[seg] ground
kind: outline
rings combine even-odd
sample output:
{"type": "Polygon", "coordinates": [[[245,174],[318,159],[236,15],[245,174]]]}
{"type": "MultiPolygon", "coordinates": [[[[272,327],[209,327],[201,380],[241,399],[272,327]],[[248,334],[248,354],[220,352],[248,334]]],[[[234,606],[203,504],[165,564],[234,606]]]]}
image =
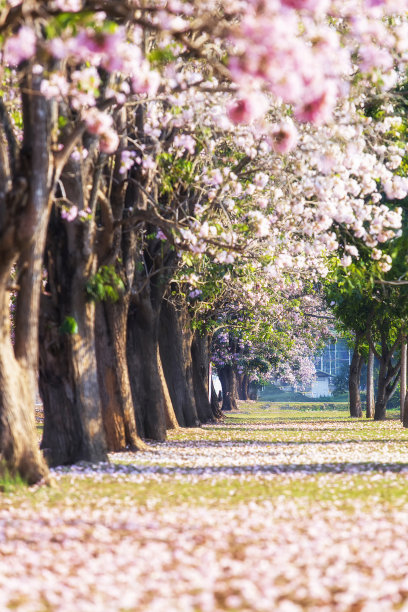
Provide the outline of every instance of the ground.
{"type": "Polygon", "coordinates": [[[5,482],[0,500],[0,610],[86,612],[174,612],[251,611],[280,612],[313,611],[386,612],[392,610],[408,610],[408,431],[402,428],[396,416],[382,423],[350,419],[345,411],[314,406],[289,408],[268,403],[241,404],[239,411],[226,416],[224,423],[170,433],[168,443],[152,444],[148,452],[113,454],[109,465],[79,465],[54,471],[56,486],[26,488],[17,483],[5,482]]]}

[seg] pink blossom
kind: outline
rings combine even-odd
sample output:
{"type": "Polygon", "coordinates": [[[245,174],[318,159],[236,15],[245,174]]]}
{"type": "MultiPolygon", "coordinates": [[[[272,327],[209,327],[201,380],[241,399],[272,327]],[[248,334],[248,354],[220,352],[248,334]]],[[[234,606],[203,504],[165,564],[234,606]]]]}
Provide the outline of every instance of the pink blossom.
{"type": "Polygon", "coordinates": [[[369,44],[360,48],[359,53],[360,58],[359,67],[363,72],[368,72],[374,68],[378,68],[384,71],[388,71],[392,69],[393,65],[393,59],[391,53],[386,49],[379,48],[377,44],[369,44]]]}
{"type": "Polygon", "coordinates": [[[352,257],[349,255],[343,255],[343,256],[340,260],[341,265],[344,267],[348,267],[351,265],[352,261],[352,257]]]}
{"type": "Polygon", "coordinates": [[[101,135],[99,143],[100,151],[107,154],[111,154],[115,152],[119,145],[119,137],[117,133],[114,129],[108,129],[101,135]]]}
{"type": "Polygon", "coordinates": [[[134,165],[135,161],[135,155],[136,155],[134,151],[125,150],[121,152],[121,165],[119,171],[120,174],[124,174],[134,165]]]}
{"type": "Polygon", "coordinates": [[[81,10],[82,6],[82,0],[55,0],[54,4],[56,8],[62,11],[67,12],[77,12],[81,10]]]}
{"type": "Polygon", "coordinates": [[[267,183],[268,183],[269,177],[267,174],[260,172],[255,175],[254,179],[254,183],[257,187],[262,189],[266,187],[267,183]]]}
{"type": "Polygon", "coordinates": [[[179,134],[181,135],[176,135],[174,139],[174,146],[177,148],[182,148],[186,150],[192,155],[194,154],[196,145],[195,139],[191,136],[187,134],[179,134]]]}
{"type": "Polygon", "coordinates": [[[48,42],[47,47],[49,51],[55,58],[62,59],[68,55],[69,51],[69,42],[63,40],[59,37],[55,37],[48,42]]]}
{"type": "Polygon", "coordinates": [[[335,102],[335,98],[327,88],[324,92],[319,94],[314,98],[304,103],[295,110],[295,116],[300,121],[309,121],[317,125],[324,123],[331,117],[335,102]]]}
{"type": "Polygon", "coordinates": [[[92,134],[101,134],[111,128],[113,121],[112,117],[106,113],[102,112],[95,108],[91,108],[84,112],[84,116],[87,127],[88,132],[92,134]]]}
{"type": "Polygon", "coordinates": [[[157,92],[160,85],[161,78],[158,72],[150,70],[146,64],[139,67],[138,71],[132,77],[131,81],[132,89],[134,93],[142,94],[146,94],[150,96],[154,96],[157,92]]]}
{"type": "Polygon", "coordinates": [[[66,220],[66,221],[71,222],[78,216],[78,208],[75,204],[68,209],[64,208],[61,212],[61,217],[66,220]]]}
{"type": "Polygon", "coordinates": [[[152,156],[148,155],[143,159],[142,163],[142,167],[146,170],[152,170],[156,168],[156,163],[152,156]]]}
{"type": "Polygon", "coordinates": [[[307,101],[306,101],[295,109],[295,116],[300,121],[313,123],[318,125],[326,122],[331,117],[335,104],[335,99],[334,86],[327,83],[323,92],[319,93],[314,97],[307,101]]]}
{"type": "Polygon", "coordinates": [[[94,32],[90,30],[80,32],[75,40],[77,47],[81,54],[86,56],[86,52],[103,55],[103,54],[108,56],[117,54],[117,47],[124,37],[124,32],[119,28],[116,32],[112,33],[94,32]]]}
{"type": "Polygon", "coordinates": [[[264,197],[260,197],[256,202],[257,206],[262,209],[266,209],[268,205],[268,199],[264,197]]]}
{"type": "Polygon", "coordinates": [[[305,10],[315,12],[317,13],[326,11],[328,7],[328,0],[281,0],[282,5],[298,10],[305,10]]]}
{"type": "Polygon", "coordinates": [[[287,153],[293,149],[296,145],[298,137],[297,135],[297,131],[293,123],[286,122],[282,122],[274,127],[271,133],[270,144],[273,150],[277,153],[283,154],[287,153]]]}
{"type": "Polygon", "coordinates": [[[17,33],[17,34],[9,38],[6,42],[4,48],[4,59],[5,63],[13,66],[17,66],[22,62],[34,56],[36,51],[36,37],[34,32],[30,27],[22,26],[17,33]]]}
{"type": "Polygon", "coordinates": [[[42,80],[40,88],[43,95],[48,99],[60,99],[68,94],[69,87],[66,79],[64,75],[56,73],[52,73],[47,81],[47,79],[42,80]]]}
{"type": "Polygon", "coordinates": [[[255,94],[233,101],[227,108],[227,117],[235,124],[246,124],[261,116],[265,113],[267,107],[265,98],[262,94],[256,95],[255,94]]]}
{"type": "Polygon", "coordinates": [[[352,245],[346,245],[345,250],[349,255],[354,257],[359,258],[359,252],[356,246],[352,245]]]}

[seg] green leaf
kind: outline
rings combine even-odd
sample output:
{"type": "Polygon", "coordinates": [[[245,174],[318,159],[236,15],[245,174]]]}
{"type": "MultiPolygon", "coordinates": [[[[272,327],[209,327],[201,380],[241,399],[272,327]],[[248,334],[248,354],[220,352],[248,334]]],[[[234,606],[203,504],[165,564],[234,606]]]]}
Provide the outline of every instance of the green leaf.
{"type": "Polygon", "coordinates": [[[79,330],[78,325],[74,317],[68,316],[66,316],[60,328],[61,333],[65,333],[71,335],[77,334],[79,330]]]}
{"type": "Polygon", "coordinates": [[[121,296],[125,291],[125,287],[124,283],[120,277],[116,272],[114,266],[101,266],[95,275],[87,282],[86,291],[89,299],[96,301],[108,301],[115,302],[119,300],[121,296]]]}

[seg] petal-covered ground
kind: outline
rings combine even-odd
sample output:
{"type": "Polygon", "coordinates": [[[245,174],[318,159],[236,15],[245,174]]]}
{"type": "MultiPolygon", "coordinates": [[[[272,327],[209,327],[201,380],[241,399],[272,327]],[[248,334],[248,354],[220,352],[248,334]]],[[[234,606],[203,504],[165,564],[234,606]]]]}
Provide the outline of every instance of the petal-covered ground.
{"type": "Polygon", "coordinates": [[[79,465],[54,471],[56,486],[27,489],[10,485],[0,499],[0,609],[39,612],[61,611],[72,612],[167,612],[255,611],[275,612],[317,611],[383,612],[408,609],[408,433],[396,419],[380,423],[347,419],[347,412],[288,411],[254,404],[241,406],[241,412],[227,416],[226,423],[170,433],[167,443],[151,445],[146,453],[111,455],[111,464],[79,465]]]}

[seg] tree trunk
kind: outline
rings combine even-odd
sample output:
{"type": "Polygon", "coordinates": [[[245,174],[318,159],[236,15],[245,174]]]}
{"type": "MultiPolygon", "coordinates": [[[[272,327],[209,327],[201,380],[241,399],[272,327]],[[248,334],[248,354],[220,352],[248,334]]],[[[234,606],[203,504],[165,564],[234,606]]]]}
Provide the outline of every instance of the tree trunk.
{"type": "Polygon", "coordinates": [[[193,369],[191,352],[192,334],[189,317],[186,306],[181,304],[176,305],[165,299],[162,303],[160,319],[160,355],[164,373],[177,421],[180,426],[196,427],[200,424],[197,413],[192,371],[193,369]]]}
{"type": "Polygon", "coordinates": [[[249,378],[248,374],[244,373],[240,374],[237,374],[238,388],[238,395],[240,400],[242,400],[246,401],[250,399],[249,394],[249,378]]]}
{"type": "MultiPolygon", "coordinates": [[[[72,222],[63,221],[58,211],[54,210],[51,217],[48,234],[46,260],[48,274],[47,283],[48,295],[42,295],[42,309],[40,321],[40,392],[44,406],[44,432],[42,446],[51,465],[70,464],[82,460],[93,462],[108,460],[98,381],[95,345],[95,303],[88,298],[87,284],[95,273],[97,263],[94,251],[94,242],[96,230],[94,219],[83,222],[79,219],[72,222]]],[[[86,206],[81,182],[76,178],[80,171],[72,161],[62,178],[67,197],[81,207],[86,206]]]]}
{"type": "Polygon", "coordinates": [[[14,478],[18,473],[29,485],[35,483],[48,475],[48,469],[40,452],[34,417],[35,391],[33,372],[26,362],[21,363],[16,359],[10,337],[9,297],[4,276],[0,281],[0,427],[0,477],[8,473],[14,478]]]}
{"type": "Polygon", "coordinates": [[[218,369],[218,375],[221,383],[222,389],[223,400],[222,409],[224,411],[237,410],[237,405],[236,401],[237,393],[236,377],[232,366],[228,364],[218,369]]]}
{"type": "Polygon", "coordinates": [[[404,408],[403,425],[404,428],[408,428],[408,391],[407,391],[404,404],[404,408]]]}
{"type": "Polygon", "coordinates": [[[159,339],[160,305],[156,304],[152,305],[148,292],[142,292],[137,297],[137,301],[131,303],[128,316],[127,339],[127,356],[133,401],[135,411],[138,430],[141,436],[153,440],[162,441],[166,440],[166,427],[165,402],[162,382],[160,377],[158,357],[159,353],[159,339]]]}
{"type": "Polygon", "coordinates": [[[363,357],[358,353],[359,343],[356,339],[356,345],[353,354],[352,360],[350,365],[349,384],[350,417],[362,418],[362,409],[360,391],[360,383],[361,371],[363,363],[363,357]]]}
{"type": "Polygon", "coordinates": [[[60,302],[56,308],[49,296],[43,296],[40,332],[40,392],[44,408],[44,429],[42,447],[50,465],[70,464],[83,460],[91,462],[107,461],[106,444],[102,416],[98,383],[94,333],[95,323],[95,303],[86,300],[83,272],[79,267],[71,280],[58,276],[61,284],[60,302]],[[65,327],[69,315],[78,327],[70,331],[65,327]]]}
{"type": "Polygon", "coordinates": [[[401,360],[400,383],[400,419],[402,423],[404,420],[404,407],[405,399],[407,388],[407,343],[405,339],[401,344],[401,360]]]}
{"type": "Polygon", "coordinates": [[[394,354],[403,339],[401,330],[397,338],[391,345],[388,343],[390,330],[388,319],[384,319],[377,330],[377,334],[380,336],[381,346],[381,352],[377,351],[371,335],[368,335],[368,340],[373,351],[379,362],[378,390],[375,405],[374,420],[385,420],[387,404],[389,400],[393,395],[396,390],[400,376],[401,359],[396,360],[396,362],[393,366],[392,359],[394,354]]]}
{"type": "Polygon", "coordinates": [[[259,392],[259,388],[256,383],[253,382],[252,385],[250,382],[249,387],[249,399],[256,401],[258,400],[259,392]]]}
{"type": "Polygon", "coordinates": [[[374,354],[371,348],[369,350],[367,365],[366,405],[366,417],[371,419],[374,415],[374,408],[375,404],[374,395],[374,354]]]}
{"type": "Polygon", "coordinates": [[[383,360],[380,360],[380,365],[378,381],[378,385],[377,396],[375,406],[374,420],[386,420],[386,408],[387,404],[386,389],[386,366],[383,360]]]}
{"type": "Polygon", "coordinates": [[[213,380],[211,380],[211,407],[212,413],[215,419],[219,419],[223,417],[222,413],[220,403],[218,399],[217,393],[214,386],[213,380]]]}
{"type": "Polygon", "coordinates": [[[101,203],[99,217],[100,222],[96,248],[98,255],[98,264],[101,270],[109,271],[115,294],[112,299],[97,303],[97,324],[96,343],[99,383],[103,418],[107,441],[108,449],[114,451],[126,449],[137,450],[147,449],[138,433],[129,374],[126,349],[128,314],[135,272],[138,247],[136,232],[123,223],[131,214],[129,210],[138,199],[136,183],[132,180],[125,182],[121,173],[121,151],[128,146],[127,135],[128,128],[126,111],[123,107],[115,119],[120,125],[121,141],[115,160],[112,178],[107,182],[100,176],[100,182],[105,191],[105,198],[101,203]]]}
{"type": "Polygon", "coordinates": [[[38,351],[38,326],[42,270],[42,258],[45,243],[50,203],[54,188],[52,181],[50,146],[52,128],[52,104],[40,94],[42,77],[38,75],[28,75],[22,82],[23,139],[20,159],[13,157],[18,156],[17,145],[2,127],[9,122],[6,107],[1,103],[2,122],[0,129],[0,143],[2,161],[10,158],[10,165],[1,167],[0,204],[0,472],[6,472],[15,477],[18,473],[29,485],[48,477],[48,469],[39,450],[34,417],[35,394],[37,385],[38,351]],[[16,300],[16,326],[14,350],[11,342],[10,329],[9,293],[10,273],[18,258],[19,288],[16,300]]]}
{"type": "Polygon", "coordinates": [[[121,298],[116,302],[101,302],[96,304],[96,348],[98,375],[103,420],[108,450],[113,451],[119,451],[128,448],[132,450],[144,450],[146,446],[137,433],[135,416],[129,378],[126,351],[126,331],[129,299],[128,295],[121,298]]]}
{"type": "Polygon", "coordinates": [[[399,366],[392,366],[390,358],[386,358],[383,356],[380,360],[380,367],[379,372],[377,397],[375,407],[374,420],[386,420],[386,410],[388,401],[392,396],[396,389],[399,377],[399,366]]]}
{"type": "Polygon", "coordinates": [[[164,407],[166,426],[167,430],[176,430],[180,428],[177,419],[173,406],[164,372],[160,355],[160,347],[158,346],[157,356],[158,362],[159,377],[162,385],[164,402],[164,407]]]}
{"type": "Polygon", "coordinates": [[[198,416],[202,424],[214,421],[214,415],[209,397],[209,387],[210,351],[211,339],[209,335],[203,335],[195,331],[191,348],[193,371],[194,390],[198,416]]]}

